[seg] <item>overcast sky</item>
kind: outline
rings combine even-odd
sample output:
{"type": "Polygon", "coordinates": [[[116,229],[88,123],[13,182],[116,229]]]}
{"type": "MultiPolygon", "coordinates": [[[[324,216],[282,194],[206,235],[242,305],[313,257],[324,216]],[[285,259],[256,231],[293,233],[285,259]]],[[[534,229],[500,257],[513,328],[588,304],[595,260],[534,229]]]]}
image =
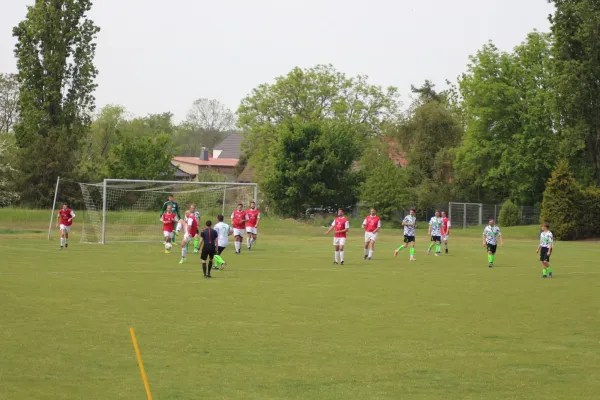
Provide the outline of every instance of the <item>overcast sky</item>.
{"type": "MultiPolygon", "coordinates": [[[[193,100],[200,97],[215,98],[235,111],[243,97],[259,84],[272,81],[297,66],[304,68],[327,62],[349,75],[368,74],[374,84],[398,86],[406,105],[411,84],[419,84],[429,78],[441,88],[445,79],[454,80],[465,68],[469,57],[490,39],[502,50],[509,50],[522,41],[531,30],[549,31],[548,16],[554,9],[546,0],[294,0],[96,0],[90,15],[100,27],[96,63],[100,73],[96,95],[97,105],[120,104],[136,115],[172,111],[177,121],[184,118],[193,100]]],[[[16,68],[13,53],[12,27],[25,17],[27,5],[35,0],[0,0],[0,72],[14,72],[16,68]]]]}

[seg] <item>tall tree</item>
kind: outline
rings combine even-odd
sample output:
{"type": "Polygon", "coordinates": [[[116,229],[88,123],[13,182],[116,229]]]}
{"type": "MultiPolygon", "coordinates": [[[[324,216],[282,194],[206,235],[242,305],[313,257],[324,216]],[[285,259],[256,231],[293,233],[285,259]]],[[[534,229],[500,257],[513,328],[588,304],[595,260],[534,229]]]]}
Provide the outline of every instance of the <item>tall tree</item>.
{"type": "Polygon", "coordinates": [[[360,143],[357,135],[351,127],[329,122],[319,122],[307,123],[299,121],[280,124],[277,129],[279,137],[273,153],[273,167],[265,176],[263,188],[265,194],[276,211],[283,216],[296,217],[308,207],[317,206],[328,206],[333,207],[354,205],[357,198],[359,183],[359,174],[351,168],[356,154],[360,154],[360,143]]]}
{"type": "Polygon", "coordinates": [[[8,153],[14,148],[13,137],[8,135],[4,134],[0,136],[0,207],[8,206],[14,203],[14,202],[20,198],[14,189],[14,177],[16,172],[11,163],[11,158],[8,153]]]}
{"type": "Polygon", "coordinates": [[[92,0],[37,0],[33,6],[29,6],[26,18],[13,29],[13,34],[17,39],[15,50],[18,70],[20,119],[14,129],[20,151],[18,168],[21,174],[20,178],[23,200],[40,205],[49,205],[56,176],[73,177],[80,143],[90,123],[94,102],[93,92],[96,87],[94,80],[98,72],[93,63],[96,47],[94,41],[99,29],[87,15],[92,6],[92,0]]]}
{"type": "Polygon", "coordinates": [[[533,204],[540,201],[546,181],[550,174],[554,162],[557,137],[553,127],[552,111],[550,105],[552,93],[550,62],[550,35],[534,32],[529,34],[526,41],[511,53],[501,52],[490,42],[472,58],[468,70],[461,78],[459,84],[465,110],[467,114],[467,128],[464,141],[457,154],[456,171],[456,182],[468,200],[497,202],[509,197],[523,204],[533,204]]]}
{"type": "Polygon", "coordinates": [[[127,137],[121,136],[118,144],[112,147],[107,164],[108,173],[111,178],[122,179],[167,179],[173,176],[173,169],[171,163],[174,153],[174,146],[170,136],[166,134],[160,134],[155,137],[127,137]]]}
{"type": "Polygon", "coordinates": [[[19,88],[16,75],[12,74],[4,74],[0,73],[0,133],[11,131],[13,126],[17,121],[18,114],[17,110],[18,102],[19,88]]]}
{"type": "Polygon", "coordinates": [[[556,90],[555,105],[558,115],[559,129],[563,137],[561,150],[577,173],[578,177],[584,182],[594,181],[600,185],[600,14],[600,3],[595,0],[550,0],[556,7],[555,13],[550,18],[554,40],[552,50],[554,73],[553,83],[556,90]]]}
{"type": "Polygon", "coordinates": [[[278,125],[282,123],[297,120],[308,123],[323,121],[337,121],[351,127],[365,136],[373,136],[380,135],[386,122],[395,119],[399,113],[398,89],[392,87],[384,88],[369,83],[367,76],[361,75],[354,77],[347,76],[330,65],[319,65],[313,68],[306,69],[295,68],[285,76],[278,77],[273,84],[263,84],[254,89],[250,95],[243,99],[237,111],[239,125],[245,134],[244,147],[250,158],[250,163],[261,171],[266,169],[271,159],[270,155],[278,140],[278,125]]]}

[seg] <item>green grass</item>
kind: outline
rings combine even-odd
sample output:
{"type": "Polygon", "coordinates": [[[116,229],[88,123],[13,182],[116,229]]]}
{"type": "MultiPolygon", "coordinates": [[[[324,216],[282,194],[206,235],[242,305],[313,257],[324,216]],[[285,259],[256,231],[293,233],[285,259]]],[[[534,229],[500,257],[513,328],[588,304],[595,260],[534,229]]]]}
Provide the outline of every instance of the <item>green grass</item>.
{"type": "Polygon", "coordinates": [[[225,255],[230,264],[226,271],[215,271],[212,281],[203,280],[199,260],[194,256],[182,267],[178,265],[177,246],[173,254],[165,255],[160,244],[130,244],[88,245],[78,243],[75,230],[69,251],[57,252],[57,236],[50,242],[44,240],[48,212],[39,212],[47,217],[31,216],[26,222],[0,217],[0,399],[145,399],[145,395],[128,330],[135,327],[154,399],[591,399],[600,397],[600,276],[597,269],[600,247],[597,243],[557,243],[552,259],[555,279],[542,281],[535,253],[537,227],[504,228],[506,246],[498,252],[495,268],[489,269],[477,228],[453,232],[449,256],[425,257],[426,234],[422,229],[417,236],[417,262],[409,263],[406,251],[395,260],[391,253],[402,237],[399,231],[382,231],[373,262],[362,261],[362,234],[355,229],[349,237],[345,267],[332,266],[332,237],[322,237],[324,229],[289,221],[266,220],[255,250],[235,257],[230,246],[225,255]]]}

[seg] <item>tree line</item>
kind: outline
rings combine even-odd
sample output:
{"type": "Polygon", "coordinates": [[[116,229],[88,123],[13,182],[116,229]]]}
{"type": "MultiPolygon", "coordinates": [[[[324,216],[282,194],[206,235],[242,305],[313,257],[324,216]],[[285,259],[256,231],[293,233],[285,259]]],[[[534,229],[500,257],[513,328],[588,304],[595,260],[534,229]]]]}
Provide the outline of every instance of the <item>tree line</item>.
{"type": "Polygon", "coordinates": [[[309,207],[337,207],[363,203],[377,208],[384,218],[391,218],[396,210],[410,206],[424,209],[454,201],[545,205],[553,171],[566,165],[587,200],[576,204],[592,204],[593,189],[600,184],[600,32],[597,28],[600,6],[593,0],[555,0],[550,32],[531,32],[511,51],[502,51],[489,41],[471,57],[465,71],[454,81],[446,81],[444,91],[428,80],[411,88],[410,104],[402,105],[398,88],[373,85],[365,75],[349,76],[329,65],[296,69],[256,88],[242,100],[235,114],[215,100],[198,99],[183,122],[175,125],[170,113],[131,117],[122,106],[112,105],[96,111],[94,106],[96,33],[100,30],[87,15],[92,6],[91,0],[40,2],[28,7],[27,16],[13,31],[18,74],[0,76],[0,130],[5,131],[0,142],[0,202],[48,206],[57,174],[73,180],[96,181],[106,177],[148,179],[166,179],[173,173],[169,163],[173,155],[197,155],[201,146],[212,147],[229,132],[239,131],[244,137],[241,167],[251,165],[267,204],[281,216],[297,217],[309,207]]]}

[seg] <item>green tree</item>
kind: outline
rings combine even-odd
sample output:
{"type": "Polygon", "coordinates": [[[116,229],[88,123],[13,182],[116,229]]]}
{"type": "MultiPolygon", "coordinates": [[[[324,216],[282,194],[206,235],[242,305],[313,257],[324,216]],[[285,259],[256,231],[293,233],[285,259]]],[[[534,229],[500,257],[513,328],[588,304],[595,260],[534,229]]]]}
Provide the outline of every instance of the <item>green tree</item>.
{"type": "Polygon", "coordinates": [[[122,179],[168,180],[173,177],[174,170],[172,166],[171,161],[174,156],[174,148],[171,138],[168,134],[160,134],[153,138],[145,136],[141,137],[127,137],[121,136],[118,145],[112,147],[110,153],[107,168],[108,173],[111,178],[122,179]]]}
{"type": "Polygon", "coordinates": [[[406,207],[410,199],[411,192],[408,183],[408,179],[407,170],[396,166],[393,161],[389,158],[385,146],[379,146],[366,153],[360,164],[363,171],[364,180],[360,186],[360,202],[367,207],[375,207],[381,218],[388,220],[392,219],[393,213],[406,207]]]}
{"type": "Polygon", "coordinates": [[[19,149],[18,165],[20,188],[23,200],[38,205],[50,205],[57,175],[68,178],[74,175],[81,140],[86,132],[94,106],[93,92],[96,86],[94,82],[97,72],[93,62],[96,47],[94,40],[99,29],[87,15],[92,6],[91,0],[45,0],[28,7],[27,17],[12,30],[17,40],[15,50],[18,72],[17,78],[20,87],[19,100],[19,120],[14,129],[19,149]]]}
{"type": "Polygon", "coordinates": [[[550,36],[533,31],[522,45],[516,47],[513,53],[500,52],[492,43],[486,45],[472,57],[468,70],[461,78],[459,84],[464,107],[467,112],[465,137],[457,153],[456,168],[456,181],[463,191],[470,193],[468,200],[496,202],[508,197],[527,204],[534,204],[540,200],[554,161],[557,138],[554,132],[550,103],[552,92],[550,61],[550,36]]]}
{"type": "Polygon", "coordinates": [[[513,226],[517,226],[519,223],[519,207],[514,203],[510,200],[506,200],[502,205],[498,218],[499,225],[506,227],[513,226]]]}
{"type": "Polygon", "coordinates": [[[540,218],[542,223],[546,222],[550,224],[553,233],[558,240],[572,240],[577,238],[577,229],[582,216],[582,211],[579,206],[581,205],[581,189],[573,174],[569,164],[567,160],[563,159],[558,162],[547,183],[543,196],[542,208],[540,218]]]}
{"type": "Polygon", "coordinates": [[[552,49],[553,63],[553,85],[555,89],[554,103],[557,114],[557,128],[562,135],[561,153],[568,158],[578,177],[585,182],[600,184],[600,32],[598,25],[600,18],[600,3],[594,0],[549,0],[557,7],[554,15],[550,17],[551,27],[554,40],[552,49]]]}
{"type": "Polygon", "coordinates": [[[336,207],[353,205],[356,201],[359,184],[359,173],[352,169],[354,159],[361,149],[357,133],[348,126],[330,122],[310,123],[298,121],[279,125],[277,134],[279,138],[272,154],[272,167],[264,178],[262,188],[270,204],[279,215],[289,217],[296,217],[309,207],[316,206],[336,207]]]}
{"type": "Polygon", "coordinates": [[[16,74],[6,74],[0,73],[0,133],[4,133],[12,131],[12,129],[18,118],[18,111],[17,109],[18,105],[19,87],[16,74]]]}
{"type": "Polygon", "coordinates": [[[399,111],[398,93],[396,88],[390,87],[385,89],[368,83],[368,77],[363,75],[348,77],[329,65],[319,65],[313,68],[307,69],[295,68],[285,76],[277,77],[274,84],[263,84],[252,90],[251,94],[243,99],[237,111],[238,123],[244,134],[244,149],[250,159],[250,164],[257,168],[259,177],[266,172],[281,131],[278,127],[282,123],[297,121],[308,123],[323,121],[336,121],[348,126],[366,137],[380,135],[386,122],[397,118],[399,111]]]}
{"type": "Polygon", "coordinates": [[[3,134],[0,137],[0,207],[9,206],[19,199],[19,197],[14,188],[15,177],[16,173],[15,169],[11,165],[10,151],[15,149],[13,137],[11,135],[3,134]]]}

